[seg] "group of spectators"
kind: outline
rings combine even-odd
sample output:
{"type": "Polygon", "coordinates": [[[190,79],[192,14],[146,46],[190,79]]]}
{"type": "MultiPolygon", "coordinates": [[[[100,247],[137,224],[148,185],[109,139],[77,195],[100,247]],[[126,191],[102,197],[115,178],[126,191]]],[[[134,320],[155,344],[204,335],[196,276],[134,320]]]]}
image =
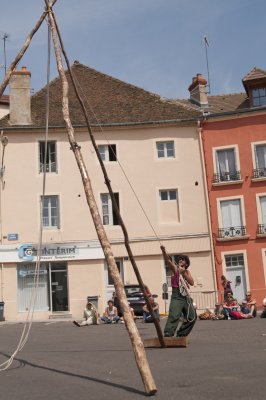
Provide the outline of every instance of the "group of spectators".
{"type": "MultiPolygon", "coordinates": [[[[231,282],[223,275],[221,277],[221,283],[223,287],[224,291],[224,297],[223,301],[215,304],[215,308],[213,312],[208,309],[203,313],[199,315],[199,319],[213,319],[219,320],[223,319],[228,320],[234,319],[233,320],[253,318],[257,317],[257,304],[256,300],[250,291],[247,292],[244,299],[239,302],[234,298],[233,293],[231,286],[231,282]]],[[[261,318],[266,318],[266,297],[263,301],[263,310],[261,314],[261,318]]]]}
{"type": "MultiPolygon", "coordinates": [[[[95,305],[88,300],[83,314],[84,319],[80,322],[74,320],[73,322],[76,326],[81,327],[92,325],[99,325],[101,321],[106,324],[119,323],[117,322],[124,323],[123,315],[121,309],[118,298],[115,291],[113,294],[113,298],[107,302],[107,306],[102,317],[100,315],[95,305]]],[[[155,317],[159,320],[159,305],[155,301],[146,285],[145,287],[147,295],[155,317]]],[[[153,322],[153,317],[149,310],[147,303],[143,307],[143,322],[147,323],[149,322],[153,322]]],[[[134,322],[137,318],[132,307],[130,307],[131,312],[134,322]]]]}

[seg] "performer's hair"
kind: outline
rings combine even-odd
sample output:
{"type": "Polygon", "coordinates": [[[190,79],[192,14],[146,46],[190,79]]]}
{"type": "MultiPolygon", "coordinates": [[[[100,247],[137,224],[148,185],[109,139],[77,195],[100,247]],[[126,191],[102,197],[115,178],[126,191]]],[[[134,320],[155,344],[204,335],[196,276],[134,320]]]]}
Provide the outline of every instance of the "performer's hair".
{"type": "Polygon", "coordinates": [[[179,261],[180,260],[184,260],[186,263],[186,267],[187,269],[190,265],[190,260],[188,256],[183,254],[179,254],[174,257],[175,259],[175,261],[178,265],[179,261]]]}

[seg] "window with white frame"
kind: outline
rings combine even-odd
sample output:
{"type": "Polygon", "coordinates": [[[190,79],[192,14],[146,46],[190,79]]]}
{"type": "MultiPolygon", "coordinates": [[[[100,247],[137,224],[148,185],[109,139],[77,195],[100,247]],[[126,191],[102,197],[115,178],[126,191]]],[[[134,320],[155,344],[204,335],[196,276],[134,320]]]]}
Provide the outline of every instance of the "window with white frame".
{"type": "Polygon", "coordinates": [[[217,173],[215,175],[214,181],[216,182],[231,181],[239,180],[240,178],[240,173],[237,169],[236,154],[235,148],[229,148],[231,149],[226,149],[216,150],[216,169],[217,173]]]}
{"type": "Polygon", "coordinates": [[[256,167],[253,172],[254,172],[254,178],[257,178],[266,177],[266,144],[258,144],[260,145],[255,145],[254,149],[255,151],[255,159],[256,167]]]}
{"type": "Polygon", "coordinates": [[[163,201],[173,201],[177,200],[177,190],[160,190],[160,200],[163,201]]]}
{"type": "Polygon", "coordinates": [[[162,223],[173,223],[180,222],[180,215],[179,208],[178,193],[177,189],[165,189],[163,190],[159,190],[160,208],[160,218],[162,223]]]}
{"type": "MultiPolygon", "coordinates": [[[[31,304],[32,292],[33,288],[35,284],[35,265],[29,264],[22,264],[17,267],[17,296],[18,312],[24,312],[28,311],[31,304]]],[[[46,264],[41,263],[39,273],[39,282],[38,287],[36,292],[35,309],[37,311],[47,311],[50,309],[48,292],[49,294],[49,281],[48,272],[46,264]]]]}
{"type": "MultiPolygon", "coordinates": [[[[117,260],[115,261],[120,274],[120,276],[123,282],[124,282],[123,265],[123,264],[122,260],[117,260]]],[[[110,273],[108,266],[107,267],[107,285],[110,286],[114,286],[114,282],[110,273]]]]}
{"type": "Polygon", "coordinates": [[[253,106],[256,107],[266,105],[266,88],[256,88],[258,89],[253,89],[252,92],[253,106]]]}
{"type": "Polygon", "coordinates": [[[228,268],[233,267],[231,268],[242,266],[240,267],[244,267],[244,259],[243,254],[235,254],[231,255],[225,255],[225,257],[226,267],[228,268]]]}
{"type": "Polygon", "coordinates": [[[42,217],[43,227],[46,228],[59,228],[59,198],[56,194],[51,196],[45,196],[41,198],[42,208],[42,217]]]}
{"type": "Polygon", "coordinates": [[[242,236],[246,235],[246,228],[243,224],[241,205],[240,199],[235,199],[231,200],[226,200],[220,201],[221,215],[222,221],[222,226],[219,230],[219,237],[229,238],[238,236],[242,236]]]}
{"type": "Polygon", "coordinates": [[[117,161],[116,145],[114,144],[110,144],[112,145],[99,145],[98,148],[101,158],[104,161],[117,161]]]}
{"type": "MultiPolygon", "coordinates": [[[[113,207],[112,202],[110,195],[111,194],[101,194],[102,215],[103,221],[103,225],[119,225],[117,217],[113,207]]],[[[119,209],[119,193],[114,193],[114,194],[115,199],[119,209]]]]}
{"type": "Polygon", "coordinates": [[[48,141],[47,143],[47,147],[45,141],[40,141],[39,144],[39,172],[42,173],[44,172],[53,173],[57,172],[56,142],[54,141],[48,141]]]}
{"type": "Polygon", "coordinates": [[[174,145],[174,141],[166,141],[164,142],[158,142],[156,143],[157,153],[158,158],[174,158],[175,156],[174,145]]]}
{"type": "Polygon", "coordinates": [[[260,223],[258,227],[258,233],[261,234],[266,234],[266,196],[261,196],[259,197],[260,211],[260,223]]]}

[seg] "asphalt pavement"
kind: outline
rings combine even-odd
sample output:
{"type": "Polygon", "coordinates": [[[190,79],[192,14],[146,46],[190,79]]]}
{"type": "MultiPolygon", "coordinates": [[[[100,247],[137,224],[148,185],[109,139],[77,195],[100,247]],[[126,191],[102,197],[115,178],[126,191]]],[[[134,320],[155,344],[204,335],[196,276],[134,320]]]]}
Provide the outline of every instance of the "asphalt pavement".
{"type": "MultiPolygon", "coordinates": [[[[135,360],[127,330],[123,324],[103,325],[78,328],[70,321],[61,319],[60,321],[38,322],[33,323],[27,343],[19,353],[9,369],[0,372],[0,398],[7,400],[30,400],[44,399],[69,400],[142,399],[146,397],[143,385],[135,360]]],[[[158,391],[154,398],[162,400],[170,399],[195,400],[261,400],[266,398],[265,389],[266,343],[266,319],[255,318],[251,320],[225,321],[198,321],[189,337],[189,344],[187,348],[145,349],[158,391]]],[[[5,362],[17,347],[24,324],[16,323],[0,322],[0,363],[5,362]]],[[[142,339],[156,337],[156,331],[153,325],[136,321],[142,339]]],[[[166,320],[162,318],[161,323],[163,329],[166,320]]]]}

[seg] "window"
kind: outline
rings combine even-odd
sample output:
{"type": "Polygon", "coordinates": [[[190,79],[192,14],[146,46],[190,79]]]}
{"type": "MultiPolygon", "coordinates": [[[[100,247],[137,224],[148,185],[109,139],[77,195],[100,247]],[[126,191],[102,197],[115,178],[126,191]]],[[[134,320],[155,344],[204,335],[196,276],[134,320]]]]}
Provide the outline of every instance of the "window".
{"type": "Polygon", "coordinates": [[[175,190],[161,190],[160,193],[160,197],[161,201],[174,200],[178,199],[177,198],[177,191],[175,190]]]}
{"type": "Polygon", "coordinates": [[[254,179],[255,178],[257,178],[266,177],[266,144],[262,144],[264,145],[255,145],[255,159],[256,167],[253,172],[254,179]]]}
{"type": "Polygon", "coordinates": [[[236,158],[235,149],[234,148],[230,149],[216,150],[216,168],[217,172],[214,177],[214,182],[232,181],[239,180],[240,178],[240,173],[241,172],[237,171],[236,164],[236,158]]]}
{"type": "Polygon", "coordinates": [[[175,157],[174,148],[174,141],[169,141],[167,142],[158,142],[156,143],[157,153],[158,158],[173,158],[175,157]]]}
{"type": "MultiPolygon", "coordinates": [[[[109,194],[101,194],[102,212],[103,221],[103,225],[119,225],[117,217],[113,208],[111,198],[109,194]]],[[[119,193],[114,193],[115,199],[119,209],[119,193]]]]}
{"type": "MultiPolygon", "coordinates": [[[[31,303],[32,291],[34,286],[35,276],[35,265],[29,264],[23,264],[17,267],[17,296],[18,312],[24,312],[28,311],[31,303]]],[[[48,271],[45,264],[41,263],[39,274],[39,282],[36,294],[35,311],[48,311],[50,308],[49,303],[49,299],[48,292],[49,294],[48,279],[48,271]]]]}
{"type": "Polygon", "coordinates": [[[258,226],[258,233],[261,234],[266,234],[266,196],[261,196],[259,197],[260,211],[260,223],[258,226]]]}
{"type": "MultiPolygon", "coordinates": [[[[123,264],[121,260],[116,260],[116,264],[120,274],[120,276],[122,280],[123,281],[124,281],[123,274],[123,264]]],[[[107,267],[107,285],[110,286],[114,286],[114,282],[111,276],[108,266],[107,267]]]]}
{"type": "Polygon", "coordinates": [[[51,172],[57,172],[56,153],[56,142],[54,141],[49,141],[47,142],[46,161],[45,158],[45,142],[43,141],[39,143],[39,172],[42,173],[45,171],[50,173],[51,172]]]}
{"type": "Polygon", "coordinates": [[[98,148],[101,158],[104,161],[117,161],[116,146],[117,145],[114,144],[110,145],[99,145],[98,148]]]}
{"type": "Polygon", "coordinates": [[[48,228],[59,228],[59,200],[58,196],[46,196],[42,197],[42,217],[43,227],[48,228]]]}
{"type": "Polygon", "coordinates": [[[233,267],[244,266],[244,261],[243,254],[236,254],[232,255],[226,255],[225,257],[226,267],[233,267]]]}
{"type": "Polygon", "coordinates": [[[243,225],[242,219],[241,204],[240,199],[233,200],[220,201],[222,221],[222,228],[219,229],[219,237],[229,238],[237,236],[242,236],[246,235],[246,229],[243,225]]]}
{"type": "Polygon", "coordinates": [[[257,89],[253,89],[252,92],[253,106],[256,107],[266,105],[266,88],[259,88],[257,89]]]}
{"type": "Polygon", "coordinates": [[[175,223],[180,221],[179,205],[177,189],[169,189],[165,190],[160,190],[159,193],[159,197],[160,201],[159,208],[160,218],[162,223],[175,223]]]}

